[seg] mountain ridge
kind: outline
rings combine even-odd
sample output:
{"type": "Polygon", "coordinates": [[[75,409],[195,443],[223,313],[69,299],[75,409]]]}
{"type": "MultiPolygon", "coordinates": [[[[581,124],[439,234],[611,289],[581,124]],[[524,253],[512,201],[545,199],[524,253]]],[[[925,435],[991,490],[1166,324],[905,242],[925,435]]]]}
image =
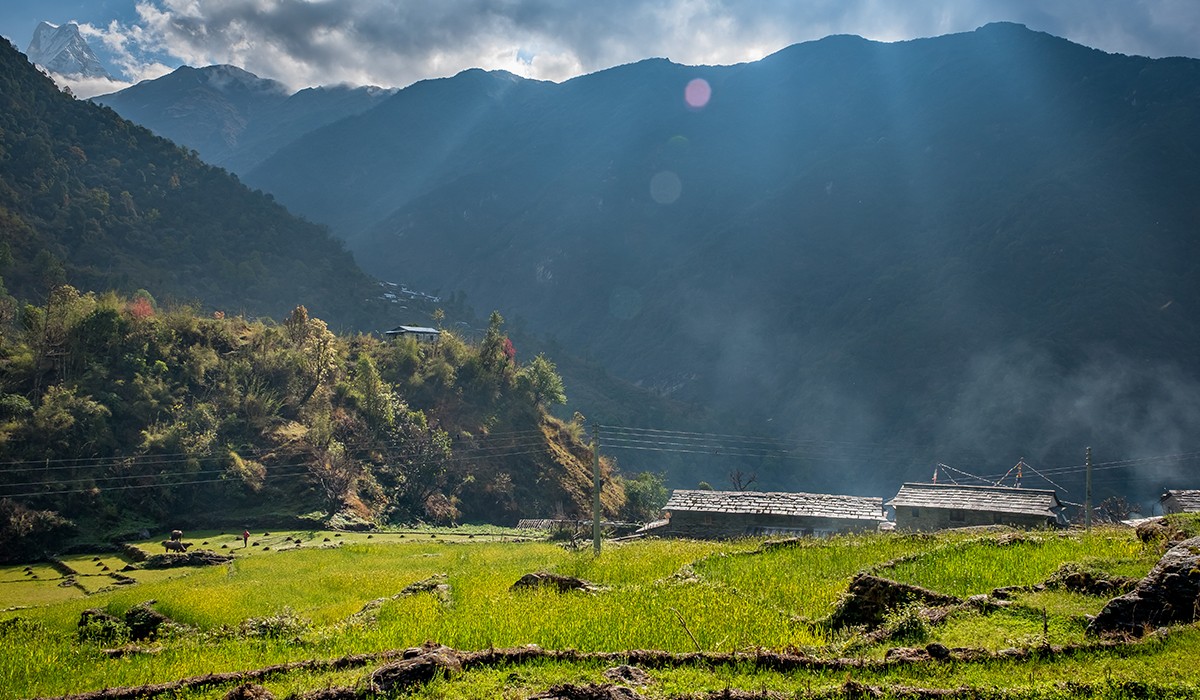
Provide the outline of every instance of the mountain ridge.
{"type": "Polygon", "coordinates": [[[1188,349],[1200,341],[1190,310],[1199,307],[1195,197],[1200,146],[1194,118],[1200,103],[1200,61],[1110,55],[1020,25],[1001,23],[954,35],[887,44],[843,35],[790,46],[755,63],[689,67],[654,58],[552,84],[476,71],[412,85],[367,111],[304,134],[240,176],[303,215],[330,225],[372,272],[512,309],[530,330],[606,366],[613,374],[679,399],[722,407],[784,438],[859,448],[813,450],[806,462],[764,466],[764,482],[774,487],[833,488],[846,473],[863,480],[916,478],[938,461],[1072,460],[1085,443],[1121,457],[1186,452],[1200,412],[1190,394],[1200,370],[1188,349]],[[705,79],[712,97],[698,108],[684,102],[686,84],[705,79]]]}
{"type": "Polygon", "coordinates": [[[145,81],[120,91],[91,98],[95,102],[110,107],[126,118],[146,126],[160,135],[195,150],[208,162],[242,173],[279,147],[306,132],[368,109],[391,94],[392,90],[373,86],[324,86],[291,92],[279,81],[262,78],[235,66],[212,65],[201,68],[183,66],[160,78],[145,81]]]}

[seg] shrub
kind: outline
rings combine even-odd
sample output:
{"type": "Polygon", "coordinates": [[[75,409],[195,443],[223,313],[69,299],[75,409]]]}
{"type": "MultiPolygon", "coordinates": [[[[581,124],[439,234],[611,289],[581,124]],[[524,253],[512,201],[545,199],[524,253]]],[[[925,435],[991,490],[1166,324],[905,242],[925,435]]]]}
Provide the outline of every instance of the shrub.
{"type": "Polygon", "coordinates": [[[57,547],[65,537],[74,530],[74,523],[60,516],[55,511],[38,511],[9,499],[0,499],[0,562],[11,562],[32,560],[57,547]]]}
{"type": "Polygon", "coordinates": [[[917,643],[926,641],[930,635],[930,626],[928,621],[921,613],[921,606],[913,604],[901,607],[887,615],[885,626],[889,631],[891,639],[900,642],[917,643]]]}

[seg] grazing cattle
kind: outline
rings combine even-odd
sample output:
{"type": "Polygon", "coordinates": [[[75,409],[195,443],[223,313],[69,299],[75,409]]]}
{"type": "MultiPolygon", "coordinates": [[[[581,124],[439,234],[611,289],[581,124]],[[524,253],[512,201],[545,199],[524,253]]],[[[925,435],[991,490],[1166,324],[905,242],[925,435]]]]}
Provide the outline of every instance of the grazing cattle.
{"type": "Polygon", "coordinates": [[[166,551],[174,551],[179,553],[183,553],[193,544],[175,540],[165,540],[160,542],[166,551]]]}
{"type": "Polygon", "coordinates": [[[181,530],[176,529],[172,531],[170,537],[171,541],[181,541],[183,534],[181,530]]]}

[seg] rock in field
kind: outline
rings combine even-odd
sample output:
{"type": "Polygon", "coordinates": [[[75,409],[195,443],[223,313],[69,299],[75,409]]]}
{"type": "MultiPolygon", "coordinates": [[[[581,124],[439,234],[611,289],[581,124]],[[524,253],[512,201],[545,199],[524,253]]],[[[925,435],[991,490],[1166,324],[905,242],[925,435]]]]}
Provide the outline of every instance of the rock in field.
{"type": "Polygon", "coordinates": [[[601,590],[599,587],[589,582],[575,577],[543,572],[537,572],[524,575],[509,588],[513,591],[524,589],[537,589],[545,587],[553,588],[560,592],[565,592],[576,590],[591,592],[601,590]]]}
{"type": "Polygon", "coordinates": [[[1168,550],[1145,578],[1130,592],[1109,601],[1101,612],[1092,620],[1087,629],[1090,634],[1103,634],[1122,633],[1139,637],[1149,630],[1166,625],[1192,622],[1200,618],[1200,536],[1180,542],[1168,550]]]}
{"type": "Polygon", "coordinates": [[[382,666],[371,675],[371,693],[388,693],[427,683],[440,675],[449,676],[461,671],[461,663],[452,650],[445,648],[435,648],[417,656],[382,666]]]}

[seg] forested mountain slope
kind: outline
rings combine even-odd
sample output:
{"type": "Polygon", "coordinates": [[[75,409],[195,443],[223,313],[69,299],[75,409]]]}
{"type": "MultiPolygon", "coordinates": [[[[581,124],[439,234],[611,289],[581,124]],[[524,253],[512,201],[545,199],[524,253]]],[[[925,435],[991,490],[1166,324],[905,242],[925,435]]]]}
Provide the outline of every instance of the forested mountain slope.
{"type": "MultiPolygon", "coordinates": [[[[848,473],[881,492],[902,478],[926,478],[937,460],[1001,471],[1021,457],[1076,465],[1087,443],[1113,458],[1189,452],[1200,418],[1195,392],[1199,310],[1200,61],[1110,55],[1016,25],[996,24],[963,34],[886,45],[844,35],[793,46],[757,62],[725,67],[690,67],[652,59],[554,85],[476,71],[407,88],[373,110],[303,138],[245,177],[343,234],[368,271],[395,270],[424,287],[466,291],[468,300],[487,299],[621,376],[679,397],[731,409],[782,436],[805,440],[810,458],[778,465],[776,485],[842,488],[848,473]],[[710,100],[688,104],[687,85],[706,80],[710,100]],[[854,446],[835,454],[817,443],[854,446]]],[[[1137,474],[1145,491],[1170,483],[1170,472],[1137,474]]]]}
{"type": "Polygon", "coordinates": [[[41,299],[53,287],[66,281],[83,289],[150,290],[157,298],[200,302],[214,308],[280,317],[300,302],[345,327],[372,327],[387,322],[378,284],[361,271],[344,248],[323,227],[297,219],[263,193],[251,191],[227,173],[205,164],[185,150],[121,118],[112,111],[62,93],[7,42],[0,42],[0,241],[4,265],[0,272],[11,293],[41,299]]]}

